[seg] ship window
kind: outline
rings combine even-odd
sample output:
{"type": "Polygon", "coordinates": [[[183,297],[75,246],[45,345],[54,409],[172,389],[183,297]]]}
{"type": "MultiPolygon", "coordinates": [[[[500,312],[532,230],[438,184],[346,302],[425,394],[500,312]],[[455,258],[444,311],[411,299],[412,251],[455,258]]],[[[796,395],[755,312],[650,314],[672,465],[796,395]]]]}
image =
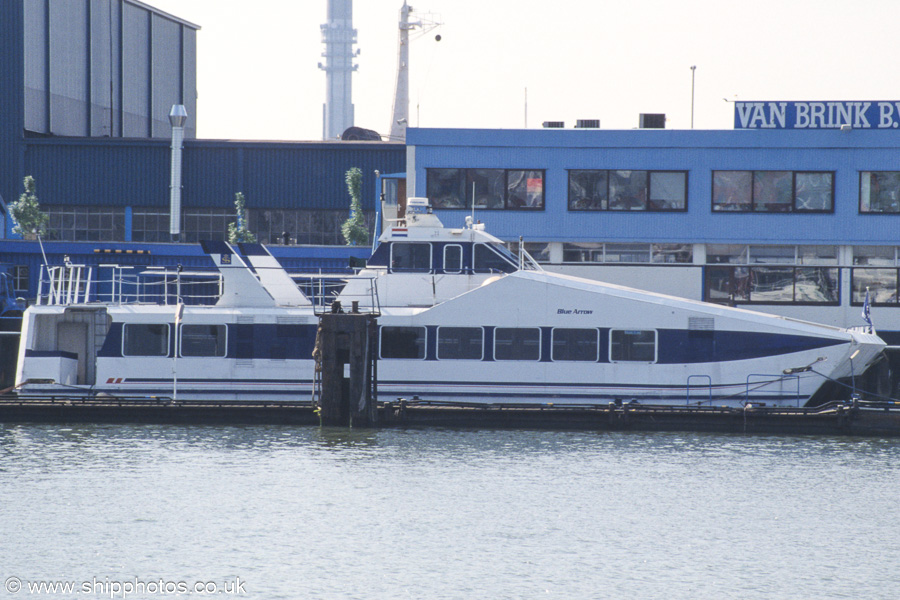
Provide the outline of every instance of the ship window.
{"type": "Polygon", "coordinates": [[[540,359],[540,328],[496,328],[494,335],[494,358],[499,361],[509,360],[536,361],[540,359]]]}
{"type": "Polygon", "coordinates": [[[642,362],[651,363],[656,361],[656,330],[610,330],[610,358],[612,362],[642,362]]]}
{"type": "Polygon", "coordinates": [[[475,272],[482,273],[501,272],[508,273],[513,272],[517,269],[515,259],[505,247],[500,246],[504,255],[501,255],[498,250],[486,244],[475,244],[474,253],[474,268],[475,272]]]}
{"type": "Polygon", "coordinates": [[[444,271],[447,273],[460,273],[463,268],[463,259],[462,246],[453,244],[455,245],[448,245],[444,247],[444,271]]]}
{"type": "Polygon", "coordinates": [[[381,358],[390,359],[425,359],[425,349],[426,331],[424,327],[406,327],[384,326],[380,328],[381,350],[381,358]]]}
{"type": "Polygon", "coordinates": [[[478,327],[438,327],[438,335],[437,354],[439,359],[458,359],[481,360],[483,355],[483,329],[478,327]]]}
{"type": "Polygon", "coordinates": [[[598,361],[598,329],[571,329],[555,328],[552,333],[552,360],[557,361],[598,361]]]}
{"type": "Polygon", "coordinates": [[[226,325],[181,325],[181,345],[180,352],[182,357],[224,357],[226,353],[226,325]]]}
{"type": "Polygon", "coordinates": [[[397,272],[429,272],[431,269],[431,245],[427,243],[403,242],[394,242],[391,246],[392,271],[397,272]]]}
{"type": "Polygon", "coordinates": [[[123,356],[168,356],[169,328],[168,324],[125,323],[123,330],[123,356]]]}
{"type": "Polygon", "coordinates": [[[860,177],[860,196],[859,213],[900,213],[900,172],[861,172],[860,177]]]}
{"type": "Polygon", "coordinates": [[[834,173],[813,171],[713,171],[712,184],[712,211],[763,212],[834,212],[834,173]]]}

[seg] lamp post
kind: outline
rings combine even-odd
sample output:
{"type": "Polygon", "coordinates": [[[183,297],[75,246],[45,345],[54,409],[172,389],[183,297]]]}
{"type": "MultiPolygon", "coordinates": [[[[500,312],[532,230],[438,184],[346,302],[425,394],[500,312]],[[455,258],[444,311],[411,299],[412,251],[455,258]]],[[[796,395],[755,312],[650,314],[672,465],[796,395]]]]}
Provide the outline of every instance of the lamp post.
{"type": "Polygon", "coordinates": [[[172,105],[169,117],[172,128],[170,177],[170,233],[173,241],[178,241],[181,231],[180,223],[181,219],[182,157],[184,134],[184,125],[187,118],[187,112],[183,105],[172,105]]]}
{"type": "Polygon", "coordinates": [[[695,76],[696,64],[690,67],[692,74],[692,82],[691,105],[691,129],[695,128],[694,127],[694,103],[695,81],[695,76]]]}

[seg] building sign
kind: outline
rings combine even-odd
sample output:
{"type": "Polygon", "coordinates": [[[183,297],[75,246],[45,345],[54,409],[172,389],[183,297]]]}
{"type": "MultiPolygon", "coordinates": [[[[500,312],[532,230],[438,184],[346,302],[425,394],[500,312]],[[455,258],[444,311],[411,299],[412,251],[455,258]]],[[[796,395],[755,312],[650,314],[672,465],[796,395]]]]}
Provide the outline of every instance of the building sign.
{"type": "Polygon", "coordinates": [[[840,129],[844,124],[856,129],[900,129],[900,102],[892,101],[840,101],[818,102],[747,102],[735,101],[734,129],[840,129]]]}

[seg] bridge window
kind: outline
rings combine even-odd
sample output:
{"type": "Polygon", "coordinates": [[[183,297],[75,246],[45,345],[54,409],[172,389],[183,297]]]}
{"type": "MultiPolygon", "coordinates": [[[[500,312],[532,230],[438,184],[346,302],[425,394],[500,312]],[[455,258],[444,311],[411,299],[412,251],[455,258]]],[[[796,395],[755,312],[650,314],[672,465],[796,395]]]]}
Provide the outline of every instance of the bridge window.
{"type": "Polygon", "coordinates": [[[610,361],[615,362],[640,362],[651,363],[656,361],[656,330],[610,330],[610,361]]]}
{"type": "Polygon", "coordinates": [[[424,327],[406,327],[384,326],[380,328],[381,352],[381,358],[390,359],[425,359],[425,351],[426,331],[424,327]]]}
{"type": "Polygon", "coordinates": [[[181,325],[181,343],[180,352],[182,357],[226,357],[226,325],[181,325]]]}
{"type": "Polygon", "coordinates": [[[403,242],[393,242],[391,245],[391,259],[392,271],[397,272],[431,272],[431,245],[427,243],[403,242]]]}
{"type": "Polygon", "coordinates": [[[599,333],[597,329],[554,328],[552,334],[552,361],[586,361],[597,362],[599,355],[599,333]]]}
{"type": "Polygon", "coordinates": [[[169,330],[169,324],[125,323],[123,329],[123,356],[168,356],[169,330]]]}
{"type": "Polygon", "coordinates": [[[530,169],[463,169],[431,168],[426,170],[426,193],[434,209],[468,209],[475,208],[495,210],[518,210],[543,209],[545,200],[545,171],[530,169]]]}
{"type": "Polygon", "coordinates": [[[900,172],[861,172],[860,177],[860,213],[900,213],[900,172]]]}
{"type": "Polygon", "coordinates": [[[444,248],[444,272],[449,273],[460,273],[463,269],[463,257],[462,246],[455,244],[451,245],[446,245],[444,248]]]}
{"type": "Polygon", "coordinates": [[[437,355],[439,359],[458,359],[479,360],[483,359],[483,329],[479,327],[438,327],[437,355]]]}
{"type": "Polygon", "coordinates": [[[494,358],[498,361],[509,360],[536,361],[540,359],[540,328],[496,328],[494,334],[494,358]]]}
{"type": "Polygon", "coordinates": [[[503,246],[496,246],[480,243],[475,245],[474,252],[474,270],[478,273],[489,273],[494,272],[501,273],[509,273],[517,270],[517,262],[515,257],[503,246]]]}
{"type": "Polygon", "coordinates": [[[833,172],[773,171],[713,171],[712,210],[718,212],[834,212],[834,203],[833,172]]]}
{"type": "Polygon", "coordinates": [[[569,170],[569,178],[568,207],[570,211],[624,210],[629,211],[685,211],[687,202],[687,171],[609,170],[569,170]]]}

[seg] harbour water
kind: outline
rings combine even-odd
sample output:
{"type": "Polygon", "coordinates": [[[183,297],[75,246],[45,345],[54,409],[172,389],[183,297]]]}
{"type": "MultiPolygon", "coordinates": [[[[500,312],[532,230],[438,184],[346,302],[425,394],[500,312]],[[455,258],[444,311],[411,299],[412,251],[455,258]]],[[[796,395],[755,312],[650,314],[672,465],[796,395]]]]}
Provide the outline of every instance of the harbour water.
{"type": "Polygon", "coordinates": [[[514,598],[735,599],[894,599],[900,586],[900,441],[877,439],[696,434],[469,430],[354,430],[305,427],[240,427],[133,425],[0,425],[0,597],[150,598],[210,595],[273,599],[514,598]],[[41,583],[72,583],[79,591],[75,594],[36,588],[41,583]]]}

